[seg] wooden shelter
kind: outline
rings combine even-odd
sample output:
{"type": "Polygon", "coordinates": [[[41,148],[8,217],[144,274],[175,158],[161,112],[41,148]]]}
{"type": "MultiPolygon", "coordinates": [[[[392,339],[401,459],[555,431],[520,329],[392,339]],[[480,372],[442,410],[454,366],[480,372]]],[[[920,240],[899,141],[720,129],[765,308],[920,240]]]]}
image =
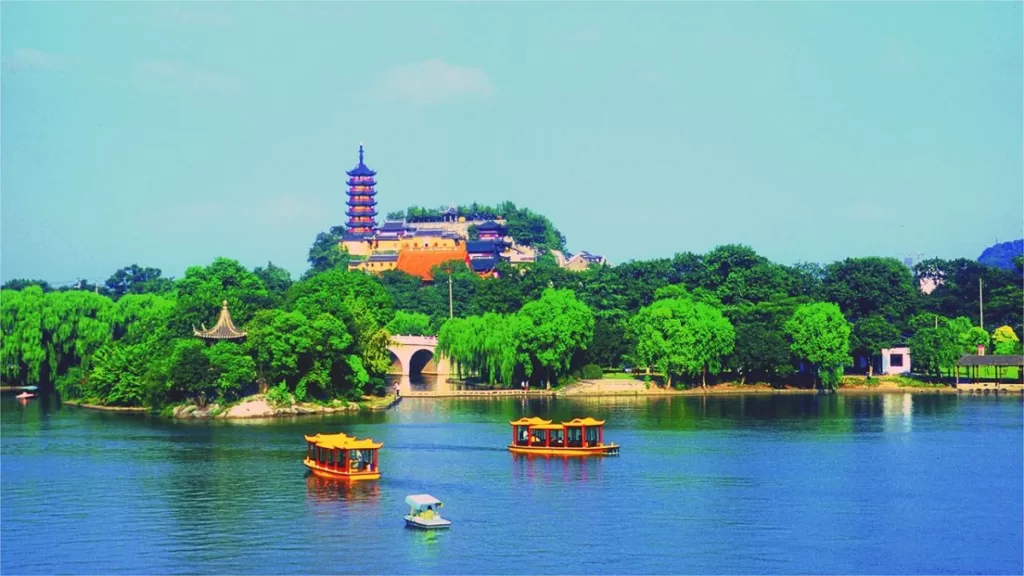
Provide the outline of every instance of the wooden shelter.
{"type": "Polygon", "coordinates": [[[980,368],[984,366],[989,366],[994,368],[995,372],[995,382],[1000,381],[1000,373],[1002,368],[1014,367],[1018,368],[1018,379],[1020,379],[1020,383],[1024,384],[1024,355],[963,355],[957,363],[956,372],[956,384],[960,385],[960,371],[961,367],[967,368],[967,377],[972,379],[973,382],[979,382],[980,368]]]}
{"type": "Polygon", "coordinates": [[[208,340],[239,340],[246,337],[247,333],[238,329],[233,323],[228,308],[228,304],[226,300],[222,300],[222,308],[218,320],[214,327],[210,329],[206,329],[205,324],[202,324],[202,330],[196,330],[193,325],[194,336],[208,340]]]}

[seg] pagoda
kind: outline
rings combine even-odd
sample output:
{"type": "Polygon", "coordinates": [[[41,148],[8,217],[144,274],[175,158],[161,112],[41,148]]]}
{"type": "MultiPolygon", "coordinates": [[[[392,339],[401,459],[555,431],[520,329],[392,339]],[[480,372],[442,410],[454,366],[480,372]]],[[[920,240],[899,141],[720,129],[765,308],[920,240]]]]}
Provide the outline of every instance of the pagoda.
{"type": "Polygon", "coordinates": [[[201,330],[196,330],[193,325],[193,331],[195,336],[208,340],[237,340],[245,338],[248,334],[244,331],[241,331],[234,325],[228,310],[228,304],[225,299],[222,303],[222,309],[216,324],[212,329],[207,330],[204,323],[201,330]]]}
{"type": "Polygon", "coordinates": [[[375,217],[377,213],[374,187],[377,183],[374,179],[376,172],[367,167],[364,163],[364,151],[362,143],[360,143],[359,152],[359,162],[357,166],[345,174],[349,176],[347,193],[349,197],[347,202],[348,208],[347,212],[348,220],[346,225],[348,236],[365,237],[373,234],[377,224],[375,217]]]}

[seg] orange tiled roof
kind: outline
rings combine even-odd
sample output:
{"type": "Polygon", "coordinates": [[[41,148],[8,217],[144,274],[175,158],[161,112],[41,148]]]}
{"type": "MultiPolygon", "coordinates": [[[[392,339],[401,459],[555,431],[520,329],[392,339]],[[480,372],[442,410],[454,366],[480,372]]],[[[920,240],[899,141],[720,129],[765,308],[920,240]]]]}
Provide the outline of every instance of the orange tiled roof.
{"type": "Polygon", "coordinates": [[[402,250],[399,255],[396,268],[411,275],[417,276],[426,281],[432,281],[431,272],[432,268],[445,262],[452,260],[466,261],[468,254],[463,244],[459,249],[439,250],[402,250]]]}

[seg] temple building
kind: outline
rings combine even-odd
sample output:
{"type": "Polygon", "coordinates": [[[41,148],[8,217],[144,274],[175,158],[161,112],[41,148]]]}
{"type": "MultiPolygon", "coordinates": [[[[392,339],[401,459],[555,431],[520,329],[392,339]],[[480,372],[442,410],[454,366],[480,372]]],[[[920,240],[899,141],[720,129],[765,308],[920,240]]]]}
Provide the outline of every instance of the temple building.
{"type": "Polygon", "coordinates": [[[202,330],[196,330],[193,325],[194,335],[205,340],[211,341],[230,340],[239,340],[243,339],[247,336],[247,332],[239,330],[233,323],[228,308],[227,300],[223,300],[220,314],[214,327],[210,329],[206,329],[205,324],[201,324],[202,330]]]}
{"type": "Polygon", "coordinates": [[[505,236],[505,221],[500,218],[487,220],[475,218],[467,221],[453,205],[442,212],[440,221],[424,222],[407,222],[403,220],[389,220],[377,227],[376,172],[364,165],[364,145],[360,144],[358,166],[346,172],[348,176],[346,232],[339,243],[352,258],[348,269],[377,273],[398,269],[431,282],[431,270],[439,264],[453,260],[461,261],[482,277],[494,276],[497,263],[504,260],[522,263],[536,261],[536,252],[527,246],[516,246],[513,240],[505,236]],[[479,240],[469,241],[471,227],[475,228],[479,240]]]}
{"type": "Polygon", "coordinates": [[[359,152],[359,162],[357,166],[346,173],[349,177],[347,184],[349,188],[347,193],[349,197],[347,203],[349,207],[347,211],[348,220],[346,224],[347,235],[353,237],[366,237],[374,234],[377,224],[376,217],[377,213],[376,209],[375,188],[376,182],[374,178],[377,173],[364,165],[364,151],[362,143],[360,143],[359,152]]]}

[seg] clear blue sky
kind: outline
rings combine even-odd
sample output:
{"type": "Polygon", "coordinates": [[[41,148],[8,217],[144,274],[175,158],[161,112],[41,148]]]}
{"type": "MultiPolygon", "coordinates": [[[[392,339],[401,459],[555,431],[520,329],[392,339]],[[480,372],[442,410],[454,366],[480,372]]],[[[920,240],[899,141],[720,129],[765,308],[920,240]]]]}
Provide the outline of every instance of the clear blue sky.
{"type": "Polygon", "coordinates": [[[378,171],[380,210],[510,199],[550,217],[568,238],[570,249],[604,254],[614,262],[706,251],[721,243],[747,243],[776,262],[828,261],[859,255],[977,257],[986,245],[1024,236],[1022,4],[1018,2],[509,3],[3,2],[2,74],[0,278],[105,279],[117,268],[137,262],[180,277],[186,267],[227,255],[250,267],[272,261],[299,274],[315,234],[345,220],[344,171],[354,166],[359,141],[365,141],[368,164],[378,171]]]}

